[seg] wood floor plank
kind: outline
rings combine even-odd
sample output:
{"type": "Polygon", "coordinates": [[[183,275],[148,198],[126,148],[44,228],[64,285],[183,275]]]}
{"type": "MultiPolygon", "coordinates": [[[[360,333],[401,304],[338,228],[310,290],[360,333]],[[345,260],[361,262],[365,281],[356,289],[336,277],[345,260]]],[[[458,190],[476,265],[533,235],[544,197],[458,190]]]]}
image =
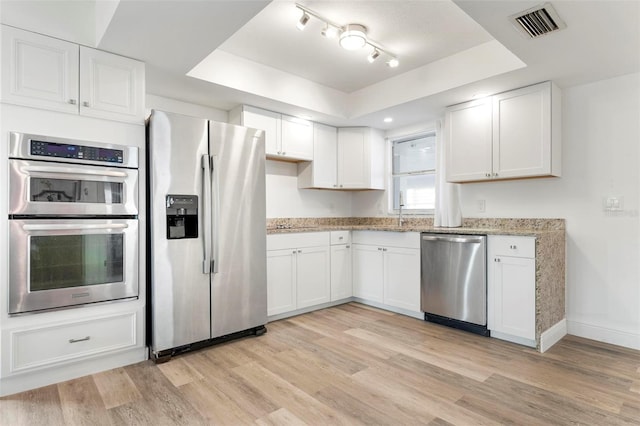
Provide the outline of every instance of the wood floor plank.
{"type": "Polygon", "coordinates": [[[4,397],[0,399],[0,425],[23,426],[27,426],[48,424],[59,425],[65,424],[57,385],[48,386],[14,395],[4,397]]]}
{"type": "Polygon", "coordinates": [[[317,400],[285,380],[256,363],[241,366],[233,369],[234,373],[242,377],[263,393],[273,399],[276,403],[292,412],[295,416],[311,424],[348,424],[345,418],[317,400]]]}
{"type": "Polygon", "coordinates": [[[93,375],[93,379],[106,409],[110,409],[139,399],[142,397],[136,386],[123,368],[118,368],[93,375]]]}
{"type": "Polygon", "coordinates": [[[261,426],[303,426],[308,424],[297,417],[295,415],[285,408],[281,408],[259,419],[257,419],[255,423],[261,426]]]}
{"type": "Polygon", "coordinates": [[[218,425],[231,425],[250,424],[256,419],[246,411],[227,395],[222,392],[217,386],[213,386],[207,381],[202,380],[188,383],[180,387],[180,392],[208,423],[218,425]]]}
{"type": "Polygon", "coordinates": [[[100,394],[91,375],[57,384],[60,397],[60,404],[66,424],[73,425],[87,425],[106,426],[112,424],[100,394]]]}
{"type": "Polygon", "coordinates": [[[177,358],[170,362],[162,363],[157,365],[158,368],[172,384],[176,387],[182,386],[188,383],[201,380],[203,377],[198,371],[190,366],[188,362],[186,362],[185,358],[177,358]]]}

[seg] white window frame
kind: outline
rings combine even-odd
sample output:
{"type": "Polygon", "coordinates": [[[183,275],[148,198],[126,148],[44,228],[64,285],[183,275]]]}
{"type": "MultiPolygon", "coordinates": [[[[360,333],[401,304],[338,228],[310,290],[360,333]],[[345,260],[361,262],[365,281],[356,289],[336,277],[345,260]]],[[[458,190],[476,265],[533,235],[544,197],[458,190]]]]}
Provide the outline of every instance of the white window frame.
{"type": "MultiPolygon", "coordinates": [[[[387,143],[388,162],[387,166],[388,174],[388,195],[387,199],[388,213],[394,215],[399,213],[399,209],[394,209],[394,191],[393,180],[394,176],[393,169],[393,144],[396,142],[403,142],[430,136],[437,136],[435,128],[408,135],[395,137],[387,139],[388,145],[387,143]]],[[[435,209],[409,209],[403,208],[403,214],[412,215],[426,215],[433,216],[435,213],[435,209]]],[[[436,169],[427,173],[412,173],[404,174],[402,175],[421,174],[432,174],[437,177],[438,170],[436,169]]],[[[438,154],[436,151],[436,157],[438,154]]]]}

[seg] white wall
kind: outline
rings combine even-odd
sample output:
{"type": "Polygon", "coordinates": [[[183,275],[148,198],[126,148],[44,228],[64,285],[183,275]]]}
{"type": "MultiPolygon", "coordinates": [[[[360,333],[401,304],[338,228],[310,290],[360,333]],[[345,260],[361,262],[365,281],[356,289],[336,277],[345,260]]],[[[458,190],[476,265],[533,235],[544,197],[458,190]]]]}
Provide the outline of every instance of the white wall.
{"type": "MultiPolygon", "coordinates": [[[[208,119],[215,121],[226,122],[228,121],[228,115],[227,111],[222,110],[206,106],[189,103],[169,98],[158,96],[151,94],[146,94],[146,103],[145,105],[148,110],[155,109],[168,112],[172,112],[190,116],[208,119]]],[[[150,113],[147,110],[147,116],[150,113]]]]}
{"type": "Polygon", "coordinates": [[[634,348],[640,349],[640,220],[638,215],[640,190],[640,74],[632,74],[589,84],[568,88],[563,91],[562,128],[562,177],[517,181],[465,184],[461,186],[462,217],[528,217],[565,218],[567,227],[567,316],[569,333],[634,348]],[[615,214],[603,211],[603,198],[614,195],[624,197],[624,210],[615,214]],[[486,212],[481,214],[477,210],[477,200],[486,200],[486,212]]]}
{"type": "Polygon", "coordinates": [[[266,192],[267,218],[292,217],[350,217],[352,209],[352,193],[348,191],[340,191],[309,189],[297,189],[297,167],[296,163],[268,160],[266,164],[266,192]]]}

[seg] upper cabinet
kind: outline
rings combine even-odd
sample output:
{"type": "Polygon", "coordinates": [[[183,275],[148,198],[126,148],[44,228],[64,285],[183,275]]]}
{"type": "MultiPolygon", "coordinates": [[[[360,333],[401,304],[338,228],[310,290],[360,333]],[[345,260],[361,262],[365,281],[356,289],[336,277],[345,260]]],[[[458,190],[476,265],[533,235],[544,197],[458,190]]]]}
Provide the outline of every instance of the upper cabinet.
{"type": "Polygon", "coordinates": [[[384,138],[381,132],[375,129],[364,127],[334,128],[330,126],[315,124],[314,137],[314,159],[312,163],[306,163],[298,165],[298,187],[303,188],[346,189],[384,189],[384,138]]]}
{"type": "Polygon", "coordinates": [[[0,98],[2,102],[94,117],[143,124],[144,120],[145,66],[142,62],[78,45],[57,39],[2,25],[2,78],[0,98]]]}
{"type": "Polygon", "coordinates": [[[451,107],[447,111],[448,141],[446,145],[447,169],[447,180],[451,182],[460,182],[554,176],[560,176],[561,162],[560,127],[560,91],[551,81],[538,84],[503,93],[484,99],[465,103],[451,107]]]}
{"type": "Polygon", "coordinates": [[[248,127],[265,130],[265,149],[267,158],[276,160],[295,161],[313,161],[313,122],[249,106],[242,106],[230,112],[230,122],[248,127]]]}

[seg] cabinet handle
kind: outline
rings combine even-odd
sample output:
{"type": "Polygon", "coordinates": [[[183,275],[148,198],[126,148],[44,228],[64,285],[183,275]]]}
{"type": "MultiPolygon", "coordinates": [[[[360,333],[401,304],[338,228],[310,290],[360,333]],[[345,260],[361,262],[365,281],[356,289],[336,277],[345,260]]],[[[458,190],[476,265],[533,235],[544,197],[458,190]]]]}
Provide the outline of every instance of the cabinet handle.
{"type": "Polygon", "coordinates": [[[343,186],[343,184],[340,184],[339,187],[342,188],[343,186]]]}
{"type": "Polygon", "coordinates": [[[282,155],[286,155],[286,152],[282,152],[282,155]]]}
{"type": "Polygon", "coordinates": [[[280,151],[277,152],[278,155],[282,155],[282,152],[280,151]]]}
{"type": "Polygon", "coordinates": [[[296,250],[293,250],[292,253],[295,254],[296,254],[296,250]]]}
{"type": "Polygon", "coordinates": [[[493,175],[494,177],[498,177],[498,173],[494,173],[493,175]]]}
{"type": "Polygon", "coordinates": [[[381,249],[385,252],[387,251],[387,248],[385,248],[381,249]]]}
{"type": "Polygon", "coordinates": [[[339,186],[336,184],[333,185],[334,188],[339,186]]]}
{"type": "Polygon", "coordinates": [[[382,247],[381,249],[380,247],[376,250],[381,251],[382,251],[382,247]]]}
{"type": "Polygon", "coordinates": [[[89,102],[85,101],[84,100],[83,105],[84,107],[88,107],[90,106],[89,102]]]}
{"type": "Polygon", "coordinates": [[[86,336],[86,337],[78,339],[69,339],[69,343],[75,343],[79,342],[86,341],[90,340],[90,336],[86,336]]]}
{"type": "Polygon", "coordinates": [[[510,245],[510,249],[514,250],[518,248],[517,247],[516,245],[510,245]]]}
{"type": "Polygon", "coordinates": [[[498,258],[496,258],[495,257],[494,262],[500,262],[502,261],[498,258]]]}
{"type": "Polygon", "coordinates": [[[346,245],[346,248],[349,249],[350,247],[350,245],[346,245]]]}
{"type": "Polygon", "coordinates": [[[69,104],[76,105],[77,101],[74,99],[69,99],[68,102],[69,104]]]}
{"type": "Polygon", "coordinates": [[[486,173],[485,175],[488,179],[489,177],[490,179],[491,175],[490,173],[486,173]]]}
{"type": "Polygon", "coordinates": [[[302,253],[302,250],[297,250],[298,253],[302,253]]]}
{"type": "Polygon", "coordinates": [[[345,237],[341,236],[340,235],[339,240],[343,240],[343,238],[345,237]]]}

